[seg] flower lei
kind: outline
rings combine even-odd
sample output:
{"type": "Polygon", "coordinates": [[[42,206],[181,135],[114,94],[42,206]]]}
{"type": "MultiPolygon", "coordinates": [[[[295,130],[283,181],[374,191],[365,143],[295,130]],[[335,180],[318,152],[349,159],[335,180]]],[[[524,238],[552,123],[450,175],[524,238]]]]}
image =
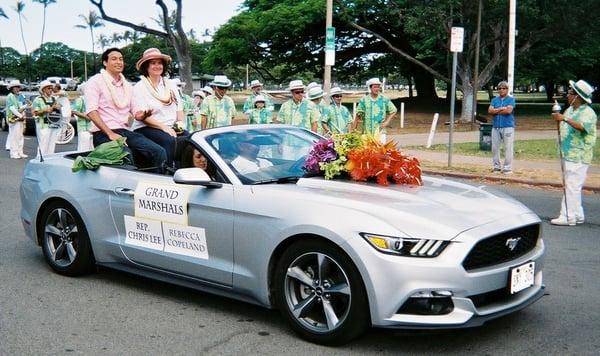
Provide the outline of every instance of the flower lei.
{"type": "MultiPolygon", "coordinates": [[[[129,106],[131,98],[131,92],[130,88],[126,85],[124,85],[125,96],[121,97],[116,93],[114,87],[115,87],[112,83],[113,79],[111,75],[103,68],[100,72],[109,91],[113,102],[119,109],[123,109],[129,106]]],[[[122,73],[119,73],[120,79],[121,81],[126,82],[126,80],[122,73]]]]}
{"type": "Polygon", "coordinates": [[[305,160],[304,170],[311,174],[323,174],[326,179],[332,179],[346,171],[352,180],[359,181],[366,181],[374,178],[378,184],[387,186],[390,181],[399,184],[422,185],[420,162],[415,158],[404,155],[397,149],[394,141],[382,145],[376,137],[352,133],[346,134],[335,134],[330,138],[317,141],[305,160]]]}
{"type": "MultiPolygon", "coordinates": [[[[168,90],[165,94],[161,96],[158,92],[157,88],[153,84],[147,77],[141,75],[141,81],[145,84],[146,88],[152,96],[164,105],[167,106],[172,104],[174,100],[174,95],[172,90],[168,90]]],[[[162,78],[162,83],[166,88],[165,79],[166,78],[162,78]]]]}

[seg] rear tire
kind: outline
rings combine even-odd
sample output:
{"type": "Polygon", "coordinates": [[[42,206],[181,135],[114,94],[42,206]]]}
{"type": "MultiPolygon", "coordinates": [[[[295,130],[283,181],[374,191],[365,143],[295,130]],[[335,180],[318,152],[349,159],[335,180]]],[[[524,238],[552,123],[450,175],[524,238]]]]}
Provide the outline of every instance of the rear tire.
{"type": "Polygon", "coordinates": [[[370,319],[367,294],[360,274],[348,256],[336,246],[320,240],[302,240],[295,243],[285,250],[277,264],[274,277],[275,289],[275,299],[277,306],[297,334],[311,342],[327,345],[340,345],[348,342],[363,333],[370,324],[370,319]]]}
{"type": "Polygon", "coordinates": [[[45,259],[52,269],[60,274],[70,276],[77,276],[87,274],[94,270],[95,262],[89,239],[87,230],[81,218],[75,209],[69,204],[63,201],[57,201],[48,205],[41,216],[39,228],[38,230],[41,235],[41,243],[45,259]]]}

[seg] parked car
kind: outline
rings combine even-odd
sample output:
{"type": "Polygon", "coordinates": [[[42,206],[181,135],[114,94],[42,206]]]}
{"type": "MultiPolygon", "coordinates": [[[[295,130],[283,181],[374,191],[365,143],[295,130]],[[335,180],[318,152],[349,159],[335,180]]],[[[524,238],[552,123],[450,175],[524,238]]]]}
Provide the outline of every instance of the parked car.
{"type": "MultiPolygon", "coordinates": [[[[100,166],[96,171],[71,172],[75,159],[87,153],[58,154],[27,162],[21,184],[21,217],[26,234],[40,247],[47,262],[56,273],[74,277],[95,271],[96,264],[280,310],[284,318],[302,338],[321,344],[342,344],[359,335],[368,327],[441,329],[471,327],[524,308],[543,296],[542,270],[545,251],[540,218],[521,203],[489,189],[440,178],[424,177],[424,186],[397,185],[385,187],[373,183],[305,177],[302,169],[306,155],[320,136],[301,128],[282,125],[240,125],[193,132],[187,144],[208,158],[206,168],[180,168],[172,175],[150,173],[144,165],[100,166]],[[240,166],[242,151],[256,154],[253,171],[251,158],[240,166]]],[[[185,162],[192,150],[180,148],[187,143],[179,139],[177,160],[185,162]]]]}

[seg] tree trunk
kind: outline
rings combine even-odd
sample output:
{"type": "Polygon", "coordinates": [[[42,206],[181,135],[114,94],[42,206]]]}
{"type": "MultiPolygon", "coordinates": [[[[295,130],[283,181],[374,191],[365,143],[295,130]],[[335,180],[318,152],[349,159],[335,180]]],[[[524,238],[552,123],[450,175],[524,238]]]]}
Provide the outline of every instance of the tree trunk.
{"type": "Polygon", "coordinates": [[[433,75],[431,73],[427,72],[420,67],[415,66],[412,72],[414,77],[414,81],[417,91],[417,100],[422,101],[429,101],[434,100],[438,98],[435,88],[435,83],[433,75]]]}
{"type": "Polygon", "coordinates": [[[546,92],[547,101],[549,102],[553,102],[553,99],[555,91],[555,85],[554,81],[550,80],[545,80],[544,83],[545,88],[546,92]]]}
{"type": "Polygon", "coordinates": [[[189,42],[182,43],[177,41],[171,41],[171,43],[174,47],[179,61],[179,72],[180,80],[186,83],[183,89],[183,92],[191,96],[193,90],[192,75],[192,67],[191,52],[189,42]]]}

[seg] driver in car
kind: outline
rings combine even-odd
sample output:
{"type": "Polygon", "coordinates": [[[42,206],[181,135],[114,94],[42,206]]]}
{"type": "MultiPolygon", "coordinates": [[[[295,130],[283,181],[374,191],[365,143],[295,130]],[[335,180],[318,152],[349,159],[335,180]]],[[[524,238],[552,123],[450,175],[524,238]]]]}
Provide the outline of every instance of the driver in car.
{"type": "Polygon", "coordinates": [[[273,166],[271,162],[265,159],[257,157],[259,151],[259,147],[254,143],[250,141],[237,142],[237,146],[239,154],[236,158],[231,161],[231,165],[241,174],[243,175],[256,172],[262,169],[273,166]]]}

